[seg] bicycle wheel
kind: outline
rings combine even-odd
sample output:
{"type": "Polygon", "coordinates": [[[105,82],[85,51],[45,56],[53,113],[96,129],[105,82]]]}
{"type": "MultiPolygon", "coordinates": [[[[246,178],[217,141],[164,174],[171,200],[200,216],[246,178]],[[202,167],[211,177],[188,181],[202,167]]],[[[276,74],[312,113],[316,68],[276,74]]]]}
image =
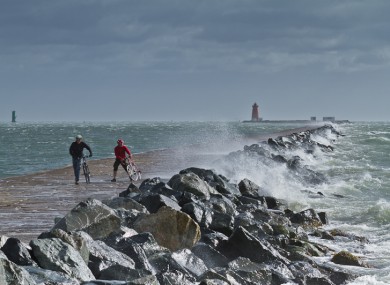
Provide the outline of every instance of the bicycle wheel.
{"type": "Polygon", "coordinates": [[[88,184],[90,183],[90,173],[89,168],[87,164],[83,164],[83,171],[87,185],[88,184]]]}
{"type": "Polygon", "coordinates": [[[136,181],[140,179],[140,176],[138,175],[138,171],[136,170],[134,166],[129,165],[130,171],[128,172],[129,174],[129,176],[132,181],[136,181]]]}

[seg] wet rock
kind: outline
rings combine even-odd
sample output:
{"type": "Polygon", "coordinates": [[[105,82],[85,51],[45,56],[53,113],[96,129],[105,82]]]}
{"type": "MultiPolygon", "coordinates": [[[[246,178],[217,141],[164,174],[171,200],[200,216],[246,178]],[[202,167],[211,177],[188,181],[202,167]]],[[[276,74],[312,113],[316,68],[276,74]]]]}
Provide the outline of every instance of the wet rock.
{"type": "Polygon", "coordinates": [[[204,204],[206,207],[210,208],[215,211],[213,212],[218,212],[232,216],[233,216],[237,215],[236,206],[232,201],[234,198],[230,199],[224,195],[218,194],[217,195],[213,194],[214,195],[211,195],[209,200],[205,201],[204,204]]]}
{"type": "Polygon", "coordinates": [[[234,222],[234,217],[228,214],[223,213],[216,211],[214,211],[212,217],[212,221],[209,227],[209,229],[222,233],[228,236],[233,232],[234,222]]]}
{"type": "Polygon", "coordinates": [[[283,156],[278,154],[279,155],[272,155],[272,160],[279,163],[287,164],[288,160],[283,156]]]}
{"type": "Polygon", "coordinates": [[[155,238],[158,244],[173,251],[185,248],[191,248],[200,238],[201,234],[199,225],[188,215],[182,212],[164,206],[155,214],[141,216],[134,222],[134,229],[140,232],[150,232],[155,238]]]}
{"type": "Polygon", "coordinates": [[[158,253],[148,258],[150,263],[156,272],[156,275],[158,275],[170,272],[174,272],[179,273],[185,276],[187,280],[188,279],[191,280],[196,281],[196,278],[172,257],[172,253],[158,253]]]}
{"type": "Polygon", "coordinates": [[[9,285],[23,284],[28,285],[35,285],[37,284],[33,278],[24,268],[17,265],[11,261],[7,259],[6,255],[1,251],[0,252],[0,284],[9,285]]]}
{"type": "Polygon", "coordinates": [[[271,157],[271,155],[270,151],[266,149],[262,146],[258,144],[253,144],[249,146],[244,146],[244,151],[247,152],[252,152],[257,154],[257,155],[269,158],[271,157]]]}
{"type": "Polygon", "coordinates": [[[98,280],[80,283],[80,285],[160,285],[158,282],[157,278],[154,276],[148,276],[139,278],[129,281],[125,281],[111,280],[113,281],[107,280],[98,280]]]}
{"type": "Polygon", "coordinates": [[[349,233],[339,229],[333,229],[328,232],[334,237],[337,238],[343,238],[347,240],[351,240],[360,242],[365,243],[369,242],[369,241],[366,237],[358,236],[355,235],[351,233],[349,233]]]}
{"type": "Polygon", "coordinates": [[[148,178],[142,181],[139,188],[143,192],[151,191],[155,186],[163,182],[162,181],[160,177],[156,177],[152,178],[148,178]]]}
{"type": "Polygon", "coordinates": [[[154,270],[149,261],[145,251],[142,246],[143,245],[134,241],[133,237],[125,237],[114,239],[109,238],[103,241],[111,247],[120,252],[125,254],[133,260],[135,265],[135,269],[143,269],[148,271],[154,274],[154,270]]]}
{"type": "Polygon", "coordinates": [[[101,279],[101,272],[104,270],[108,271],[111,270],[115,270],[115,265],[120,265],[127,268],[135,269],[135,263],[129,256],[110,247],[102,241],[94,240],[89,236],[85,233],[80,233],[84,238],[86,240],[86,244],[88,248],[89,254],[89,258],[88,266],[96,278],[101,279]]]}
{"type": "Polygon", "coordinates": [[[180,206],[182,206],[188,203],[198,203],[199,201],[199,197],[189,192],[177,192],[181,194],[178,196],[176,196],[178,202],[180,206]]]}
{"type": "MultiPolygon", "coordinates": [[[[211,269],[207,271],[198,279],[202,281],[201,282],[200,285],[203,282],[211,282],[216,282],[216,284],[220,284],[218,282],[222,282],[221,284],[231,284],[230,280],[229,280],[224,276],[213,269],[211,269]]],[[[217,270],[222,271],[226,268],[217,268],[217,270]]],[[[210,283],[212,284],[214,283],[210,283]]]]}
{"type": "Polygon", "coordinates": [[[4,245],[6,241],[9,237],[2,235],[4,236],[0,236],[0,248],[4,245]]]}
{"type": "Polygon", "coordinates": [[[307,256],[313,256],[317,257],[324,256],[328,251],[329,250],[325,247],[322,247],[320,246],[306,241],[294,239],[290,239],[289,242],[289,246],[292,247],[290,246],[300,247],[301,249],[300,251],[307,256]]]}
{"type": "Polygon", "coordinates": [[[188,214],[194,221],[200,225],[200,227],[207,228],[211,225],[213,212],[210,208],[206,207],[203,203],[195,202],[189,202],[191,203],[187,203],[182,206],[181,211],[188,214]]]}
{"type": "Polygon", "coordinates": [[[223,255],[208,244],[198,242],[191,250],[198,258],[202,259],[204,263],[208,268],[223,267],[227,266],[228,262],[228,259],[223,255]]]}
{"type": "Polygon", "coordinates": [[[272,273],[266,266],[253,262],[247,258],[240,257],[228,263],[228,268],[234,271],[240,277],[248,282],[252,282],[256,284],[271,284],[272,280],[272,273]]]}
{"type": "Polygon", "coordinates": [[[30,242],[34,258],[36,259],[41,268],[62,272],[81,281],[95,280],[94,276],[78,252],[70,245],[57,238],[50,239],[37,239],[30,242]]]}
{"type": "Polygon", "coordinates": [[[221,175],[218,175],[214,170],[192,167],[183,170],[178,173],[180,174],[184,174],[192,172],[193,173],[206,182],[212,187],[216,189],[219,193],[224,194],[234,194],[236,195],[240,193],[235,184],[229,183],[229,182],[227,178],[221,175]]]}
{"type": "Polygon", "coordinates": [[[108,200],[106,200],[102,201],[102,203],[113,209],[117,209],[121,208],[127,210],[134,210],[138,211],[142,213],[148,213],[148,211],[145,206],[139,203],[133,199],[128,197],[115,197],[115,198],[108,200]]]}
{"type": "Polygon", "coordinates": [[[181,208],[177,202],[163,195],[152,193],[149,193],[141,195],[140,196],[136,198],[139,203],[145,206],[147,210],[151,213],[156,213],[160,208],[164,206],[169,207],[178,211],[180,211],[181,208]]]}
{"type": "Polygon", "coordinates": [[[270,138],[267,141],[268,145],[275,149],[285,148],[285,145],[281,142],[276,139],[270,138]]]}
{"type": "MultiPolygon", "coordinates": [[[[116,215],[120,218],[121,222],[121,229],[111,233],[109,234],[112,235],[118,233],[125,228],[129,228],[128,229],[127,231],[131,231],[131,230],[136,233],[136,231],[132,229],[131,229],[134,222],[137,218],[143,214],[147,214],[146,213],[140,212],[137,210],[132,209],[128,210],[122,209],[124,208],[114,209],[116,215]]],[[[146,209],[145,207],[146,212],[149,213],[146,209]]]]}
{"type": "Polygon", "coordinates": [[[89,199],[80,203],[74,208],[52,228],[55,229],[60,229],[67,232],[76,231],[85,231],[95,239],[107,237],[111,232],[119,230],[121,225],[121,219],[115,214],[114,210],[105,205],[98,200],[93,199],[89,199]]]}
{"type": "Polygon", "coordinates": [[[8,260],[9,260],[15,263],[15,264],[23,266],[34,265],[35,263],[32,259],[29,251],[30,249],[18,239],[16,238],[12,238],[12,237],[7,239],[3,246],[1,247],[1,251],[7,256],[8,260]]]}
{"type": "Polygon", "coordinates": [[[180,192],[189,192],[193,194],[198,197],[202,197],[208,199],[210,198],[210,193],[217,193],[215,189],[208,185],[208,183],[203,180],[198,176],[192,172],[190,172],[183,174],[176,174],[168,181],[168,185],[173,189],[180,192]]]}
{"type": "Polygon", "coordinates": [[[325,225],[329,223],[329,222],[326,212],[319,212],[318,215],[320,219],[321,223],[325,225]]]}
{"type": "Polygon", "coordinates": [[[358,257],[349,252],[345,251],[340,251],[332,257],[331,261],[337,264],[347,265],[363,267],[367,267],[369,266],[365,263],[358,257]]]}
{"type": "Polygon", "coordinates": [[[290,265],[289,264],[289,268],[295,277],[295,281],[299,283],[300,284],[307,284],[332,285],[332,282],[317,268],[313,267],[310,263],[301,261],[297,262],[295,262],[290,265]]]}
{"type": "Polygon", "coordinates": [[[187,276],[183,273],[179,271],[173,270],[168,270],[170,271],[160,273],[156,275],[160,284],[163,285],[194,285],[198,284],[195,279],[195,278],[191,276],[187,276]]]}
{"type": "Polygon", "coordinates": [[[284,208],[285,207],[285,203],[281,200],[271,196],[265,196],[264,198],[266,202],[267,207],[268,209],[272,209],[279,210],[284,208]]]}
{"type": "Polygon", "coordinates": [[[253,182],[248,179],[244,178],[246,179],[241,180],[238,185],[241,195],[251,197],[259,197],[260,186],[253,182]]]}
{"type": "Polygon", "coordinates": [[[66,232],[60,229],[54,229],[49,232],[43,233],[38,237],[38,239],[49,238],[58,238],[62,240],[64,242],[69,244],[70,245],[79,252],[86,264],[88,264],[89,258],[89,251],[86,245],[86,241],[85,240],[80,234],[75,232],[69,233],[66,232]]]}
{"type": "Polygon", "coordinates": [[[302,159],[298,156],[294,156],[294,157],[288,160],[287,162],[287,166],[291,169],[296,170],[303,166],[301,165],[302,159]]]}
{"type": "Polygon", "coordinates": [[[104,280],[122,280],[131,281],[152,275],[150,271],[143,269],[136,269],[128,267],[124,265],[120,264],[117,263],[100,271],[99,279],[104,280]]]}
{"type": "Polygon", "coordinates": [[[320,218],[314,209],[308,209],[292,215],[291,215],[290,219],[292,223],[299,224],[303,226],[310,227],[317,227],[322,226],[322,223],[320,218]]]}
{"type": "Polygon", "coordinates": [[[144,232],[133,236],[131,237],[131,241],[136,243],[141,246],[145,253],[148,258],[153,255],[155,254],[162,253],[170,253],[169,249],[166,248],[159,245],[152,234],[148,232],[144,232]]]}
{"type": "Polygon", "coordinates": [[[255,209],[264,209],[268,208],[265,197],[263,196],[257,197],[259,198],[255,198],[244,196],[241,196],[237,197],[237,199],[240,203],[241,204],[237,205],[237,211],[240,212],[252,211],[255,209]]]}
{"type": "Polygon", "coordinates": [[[245,257],[249,258],[252,262],[264,262],[281,261],[287,264],[290,262],[285,258],[275,249],[266,241],[261,241],[255,237],[243,228],[239,226],[229,238],[227,242],[222,243],[217,249],[228,258],[233,259],[240,257],[245,257]]]}
{"type": "Polygon", "coordinates": [[[325,231],[315,230],[311,235],[318,237],[322,239],[335,240],[335,238],[329,233],[331,232],[325,231]]]}
{"type": "Polygon", "coordinates": [[[177,202],[182,195],[182,193],[174,190],[166,183],[164,182],[160,182],[154,186],[149,190],[147,190],[151,193],[159,194],[167,197],[177,202]]]}
{"type": "Polygon", "coordinates": [[[349,281],[351,281],[359,277],[355,274],[353,274],[344,269],[340,268],[327,264],[319,264],[318,267],[319,270],[329,277],[329,278],[334,284],[339,285],[349,284],[348,280],[349,281]]]}
{"type": "Polygon", "coordinates": [[[172,253],[172,259],[174,260],[180,265],[197,278],[198,278],[208,270],[207,266],[204,264],[203,260],[198,257],[192,253],[189,249],[183,249],[172,253]]]}
{"type": "Polygon", "coordinates": [[[130,198],[137,195],[141,193],[141,191],[135,184],[131,183],[130,184],[126,190],[120,193],[119,192],[119,197],[126,197],[130,198]]]}
{"type": "Polygon", "coordinates": [[[200,242],[202,242],[211,246],[214,248],[217,248],[221,243],[227,241],[229,237],[222,233],[209,230],[207,232],[203,232],[201,237],[200,242]]]}
{"type": "Polygon", "coordinates": [[[218,279],[206,279],[202,280],[199,284],[200,285],[230,285],[231,283],[227,281],[225,281],[218,279]]]}
{"type": "MultiPolygon", "coordinates": [[[[36,283],[36,284],[65,285],[79,285],[80,281],[75,278],[72,278],[65,274],[60,272],[49,270],[44,269],[34,266],[26,266],[24,267],[23,267],[30,275],[36,283]]],[[[17,283],[20,284],[25,284],[23,283],[17,283]]]]}
{"type": "Polygon", "coordinates": [[[95,280],[93,281],[89,281],[80,283],[80,285],[128,285],[128,282],[126,281],[120,281],[112,280],[114,281],[106,280],[95,280]]]}

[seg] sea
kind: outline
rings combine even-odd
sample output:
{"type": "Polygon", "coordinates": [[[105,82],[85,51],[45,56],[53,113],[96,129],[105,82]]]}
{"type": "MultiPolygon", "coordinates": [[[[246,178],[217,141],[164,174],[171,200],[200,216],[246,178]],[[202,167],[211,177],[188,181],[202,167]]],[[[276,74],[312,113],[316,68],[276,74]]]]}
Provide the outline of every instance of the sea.
{"type": "MultiPolygon", "coordinates": [[[[346,250],[361,258],[365,262],[369,264],[369,268],[335,265],[330,262],[331,256],[317,257],[316,262],[347,269],[357,274],[357,278],[347,284],[390,284],[390,122],[352,122],[343,124],[333,124],[334,128],[343,135],[337,136],[329,131],[321,136],[313,136],[313,140],[334,147],[332,152],[317,151],[312,155],[297,149],[286,155],[298,155],[309,169],[325,175],[327,182],[317,185],[307,185],[303,179],[289,174],[285,166],[272,166],[264,164],[250,157],[242,156],[241,160],[234,163],[224,163],[221,159],[210,161],[208,166],[237,184],[243,177],[252,180],[277,198],[285,200],[295,212],[309,208],[328,213],[329,224],[324,227],[325,231],[337,228],[356,236],[367,238],[367,242],[340,238],[336,241],[314,240],[327,246],[335,251],[346,250]],[[307,195],[320,192],[324,195],[307,195]]],[[[81,134],[93,151],[93,159],[114,157],[113,152],[117,139],[122,137],[133,153],[140,153],[156,150],[180,148],[184,146],[203,145],[212,158],[212,152],[218,152],[218,157],[243,149],[245,141],[252,141],[259,137],[276,132],[303,127],[298,123],[254,123],[232,122],[163,122],[52,122],[0,123],[0,183],[9,177],[23,175],[70,165],[69,147],[77,134],[81,134]],[[223,147],[218,147],[223,142],[223,147]]]]}

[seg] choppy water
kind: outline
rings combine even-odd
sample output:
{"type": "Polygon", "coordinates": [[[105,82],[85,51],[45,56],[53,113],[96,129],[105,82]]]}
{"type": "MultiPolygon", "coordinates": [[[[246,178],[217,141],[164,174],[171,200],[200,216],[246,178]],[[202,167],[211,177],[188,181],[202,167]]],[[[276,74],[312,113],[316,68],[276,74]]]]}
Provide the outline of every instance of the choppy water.
{"type": "MultiPolygon", "coordinates": [[[[312,138],[326,144],[332,144],[336,148],[330,153],[316,152],[314,156],[297,151],[285,155],[299,155],[309,168],[326,175],[328,182],[314,187],[306,184],[299,178],[291,177],[284,166],[270,167],[250,158],[245,158],[233,165],[219,162],[209,166],[236,182],[245,177],[252,180],[278,198],[286,199],[295,210],[302,210],[311,207],[319,211],[327,212],[330,222],[328,229],[336,227],[360,236],[366,236],[370,243],[361,243],[348,241],[328,242],[328,246],[337,250],[345,249],[363,258],[373,268],[352,268],[362,276],[348,284],[390,284],[390,123],[371,123],[360,122],[334,126],[346,136],[337,138],[329,132],[328,136],[312,138]],[[320,191],[326,196],[321,198],[311,198],[301,190],[320,191]],[[346,198],[336,198],[335,194],[342,195],[346,198]]],[[[238,122],[221,123],[217,122],[142,122],[138,123],[117,122],[111,123],[34,123],[0,124],[0,178],[18,175],[70,165],[68,149],[75,135],[81,133],[93,150],[95,158],[113,157],[113,151],[117,138],[122,137],[135,153],[201,143],[212,145],[214,141],[234,142],[243,137],[254,136],[299,127],[293,124],[246,124],[238,122]]],[[[330,257],[318,259],[318,262],[328,262],[330,257]]]]}

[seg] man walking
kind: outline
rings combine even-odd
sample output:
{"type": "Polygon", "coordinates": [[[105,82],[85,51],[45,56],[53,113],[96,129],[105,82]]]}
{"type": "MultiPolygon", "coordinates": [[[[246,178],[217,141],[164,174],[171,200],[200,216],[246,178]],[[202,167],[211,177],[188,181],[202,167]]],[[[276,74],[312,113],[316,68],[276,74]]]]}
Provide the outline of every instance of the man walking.
{"type": "Polygon", "coordinates": [[[69,152],[72,157],[72,161],[75,178],[75,184],[78,185],[79,183],[79,178],[80,170],[81,160],[83,156],[83,150],[84,148],[88,150],[89,152],[89,157],[92,157],[92,151],[90,147],[84,142],[81,140],[83,139],[81,135],[76,135],[75,140],[71,145],[69,149],[69,152]]]}

